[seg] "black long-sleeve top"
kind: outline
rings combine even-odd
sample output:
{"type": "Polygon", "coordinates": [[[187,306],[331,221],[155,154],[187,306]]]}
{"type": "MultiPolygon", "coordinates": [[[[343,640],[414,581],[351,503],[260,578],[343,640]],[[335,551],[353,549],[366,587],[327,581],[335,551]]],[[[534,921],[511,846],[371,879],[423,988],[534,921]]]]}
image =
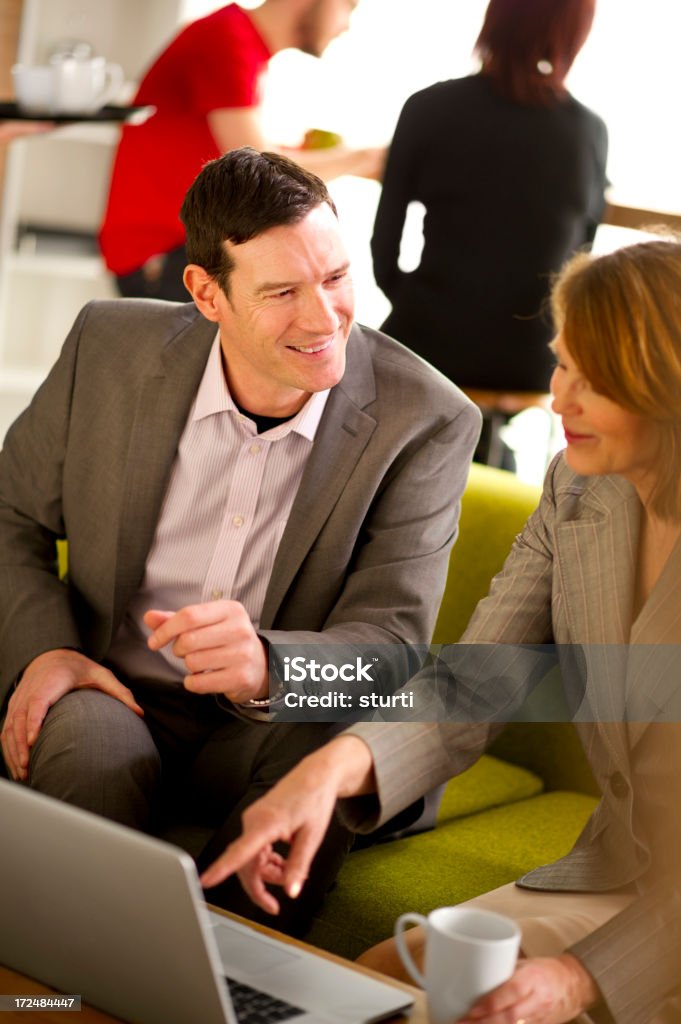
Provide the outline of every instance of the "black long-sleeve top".
{"type": "Polygon", "coordinates": [[[547,390],[552,361],[546,345],[554,332],[546,306],[551,277],[573,251],[591,244],[604,207],[607,131],[602,120],[571,96],[551,108],[524,106],[502,97],[482,74],[436,84],[411,96],[404,106],[392,141],[371,243],[376,281],[394,306],[382,329],[417,352],[461,386],[521,390],[547,390]],[[407,206],[416,199],[425,205],[424,247],[419,268],[406,274],[398,269],[399,248],[407,206]]]}

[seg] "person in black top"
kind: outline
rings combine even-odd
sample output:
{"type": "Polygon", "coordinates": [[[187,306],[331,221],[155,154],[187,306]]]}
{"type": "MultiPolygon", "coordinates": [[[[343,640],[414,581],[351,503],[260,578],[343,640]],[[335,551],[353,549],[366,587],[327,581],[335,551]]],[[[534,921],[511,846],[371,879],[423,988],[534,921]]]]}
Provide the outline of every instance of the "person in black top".
{"type": "Polygon", "coordinates": [[[390,149],[372,241],[375,278],[394,308],[381,328],[418,353],[461,387],[547,392],[553,362],[546,343],[553,337],[550,315],[544,310],[552,276],[576,249],[590,246],[603,213],[606,178],[607,132],[603,121],[569,94],[563,80],[592,27],[595,0],[491,0],[475,50],[483,61],[478,74],[433,85],[409,97],[402,111],[390,149]],[[419,267],[412,272],[401,272],[397,263],[406,210],[412,200],[425,204],[424,246],[419,267]]]}

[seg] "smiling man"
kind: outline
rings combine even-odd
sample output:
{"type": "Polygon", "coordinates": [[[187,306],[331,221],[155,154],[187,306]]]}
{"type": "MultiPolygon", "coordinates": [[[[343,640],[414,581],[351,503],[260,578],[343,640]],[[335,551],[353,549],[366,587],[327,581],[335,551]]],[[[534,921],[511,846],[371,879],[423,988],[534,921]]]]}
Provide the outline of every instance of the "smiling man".
{"type": "MultiPolygon", "coordinates": [[[[213,277],[199,264],[190,264],[184,273],[186,284],[203,316],[220,324],[220,337],[226,375],[234,400],[247,402],[249,411],[271,417],[292,416],[300,410],[312,393],[322,392],[338,384],[345,370],[346,347],[353,319],[354,300],[347,256],[340,236],[335,213],[327,203],[321,203],[296,223],[275,226],[239,245],[235,271],[213,277]]],[[[184,209],[190,218],[193,204],[189,200],[184,209]]]]}
{"type": "MultiPolygon", "coordinates": [[[[210,826],[213,834],[198,861],[206,865],[239,833],[242,810],[330,734],[329,724],[275,722],[285,683],[268,678],[268,647],[274,644],[408,644],[429,642],[456,528],[460,499],[479,428],[479,413],[455,387],[393,340],[353,323],[353,285],[332,202],[322,181],[281,156],[238,149],[206,165],[188,192],[181,212],[189,243],[185,280],[196,304],[127,300],[92,303],[81,312],[47,381],[10,431],[0,458],[0,687],[9,696],[1,742],[9,773],[37,789],[141,829],[158,830],[187,816],[210,826]],[[60,583],[55,570],[55,540],[68,538],[68,578],[60,583]]],[[[347,846],[347,832],[333,821],[305,899],[284,904],[280,926],[300,932],[336,873],[347,846]]],[[[226,907],[254,915],[238,884],[231,881],[210,898],[226,907]]]]}

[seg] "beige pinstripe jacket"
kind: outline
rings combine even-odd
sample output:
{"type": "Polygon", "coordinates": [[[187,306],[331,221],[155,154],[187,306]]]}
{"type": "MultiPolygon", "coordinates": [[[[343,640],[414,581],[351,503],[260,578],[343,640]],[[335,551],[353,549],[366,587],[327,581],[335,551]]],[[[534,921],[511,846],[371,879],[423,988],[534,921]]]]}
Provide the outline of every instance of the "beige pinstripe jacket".
{"type": "MultiPolygon", "coordinates": [[[[600,891],[632,884],[641,895],[632,906],[574,948],[597,979],[617,1024],[641,1024],[666,1005],[674,1020],[681,1020],[681,1011],[666,999],[668,991],[681,984],[681,723],[649,721],[681,690],[681,545],[677,545],[647,603],[631,625],[640,504],[633,487],[619,477],[582,478],[575,475],[559,455],[550,468],[539,507],[528,522],[486,598],[479,605],[462,640],[468,643],[482,642],[583,644],[589,680],[589,719],[576,725],[603,797],[572,851],[559,861],[529,873],[519,883],[534,889],[600,891]]],[[[369,743],[374,754],[380,799],[380,824],[429,788],[470,765],[485,746],[487,726],[416,723],[359,725],[353,729],[369,743]]]]}

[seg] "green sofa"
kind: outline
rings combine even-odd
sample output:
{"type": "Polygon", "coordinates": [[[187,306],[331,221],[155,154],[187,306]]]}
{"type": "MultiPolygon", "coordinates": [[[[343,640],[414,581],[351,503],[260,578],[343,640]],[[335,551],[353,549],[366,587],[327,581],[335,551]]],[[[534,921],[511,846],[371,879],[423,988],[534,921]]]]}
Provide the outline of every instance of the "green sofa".
{"type": "MultiPolygon", "coordinates": [[[[316,945],[352,959],[369,946],[391,935],[396,916],[407,910],[425,913],[437,906],[457,903],[512,880],[534,867],[567,853],[596,803],[596,786],[572,725],[534,722],[510,725],[475,766],[447,784],[434,830],[351,852],[307,939],[316,945]]],[[[448,579],[433,639],[435,643],[451,642],[460,636],[478,600],[486,594],[490,580],[502,565],[513,540],[539,499],[539,489],[522,483],[509,473],[474,464],[463,501],[459,538],[451,557],[448,579]]]]}

